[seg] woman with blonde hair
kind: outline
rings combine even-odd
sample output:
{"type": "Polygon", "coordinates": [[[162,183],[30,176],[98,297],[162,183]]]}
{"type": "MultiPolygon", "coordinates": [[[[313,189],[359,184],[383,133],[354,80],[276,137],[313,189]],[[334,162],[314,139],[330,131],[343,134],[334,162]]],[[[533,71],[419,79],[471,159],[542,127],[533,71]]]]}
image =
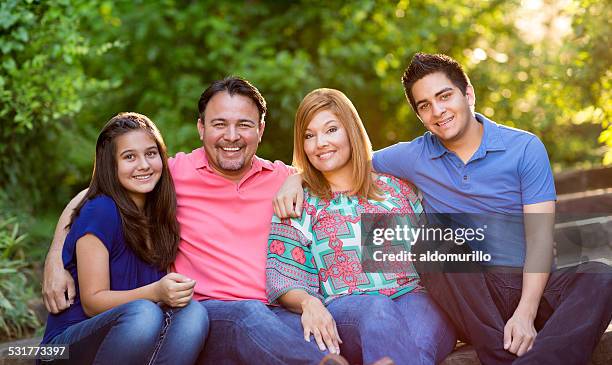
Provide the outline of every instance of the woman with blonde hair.
{"type": "Polygon", "coordinates": [[[270,303],[280,305],[291,312],[299,314],[305,340],[310,341],[311,335],[322,350],[340,353],[352,362],[370,363],[384,356],[392,358],[398,364],[431,364],[441,362],[454,346],[455,336],[449,322],[421,286],[418,275],[411,263],[393,272],[381,272],[365,268],[367,261],[361,245],[361,221],[363,213],[400,215],[406,225],[420,225],[423,209],[415,187],[394,177],[374,173],[371,166],[372,151],[371,144],[360,117],[350,100],[341,91],[323,88],[314,90],[305,97],[297,110],[294,129],[294,165],[300,172],[304,181],[304,207],[301,217],[292,219],[273,218],[267,260],[267,290],[270,303]]]}

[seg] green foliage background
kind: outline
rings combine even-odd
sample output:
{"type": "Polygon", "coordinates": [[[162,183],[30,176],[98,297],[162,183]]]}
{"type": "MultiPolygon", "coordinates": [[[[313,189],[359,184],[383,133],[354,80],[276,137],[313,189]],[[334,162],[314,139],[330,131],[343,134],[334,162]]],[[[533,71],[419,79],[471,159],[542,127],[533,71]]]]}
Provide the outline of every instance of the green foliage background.
{"type": "Polygon", "coordinates": [[[413,138],[425,132],[404,98],[400,77],[411,56],[418,51],[447,53],[464,64],[477,92],[477,110],[498,122],[534,132],[544,141],[556,170],[612,163],[611,32],[612,9],[607,0],[487,1],[448,0],[352,1],[182,1],[4,0],[0,5],[0,203],[2,211],[18,218],[27,227],[30,261],[42,259],[58,215],[68,200],[89,182],[97,133],[106,121],[119,111],[138,111],[151,117],[162,131],[171,152],[189,151],[199,146],[195,127],[198,97],[210,82],[231,74],[246,77],[260,89],[269,104],[266,133],[258,152],[261,157],[291,162],[293,115],[303,95],[317,87],[334,87],[346,92],[360,112],[375,148],[413,138]]]}

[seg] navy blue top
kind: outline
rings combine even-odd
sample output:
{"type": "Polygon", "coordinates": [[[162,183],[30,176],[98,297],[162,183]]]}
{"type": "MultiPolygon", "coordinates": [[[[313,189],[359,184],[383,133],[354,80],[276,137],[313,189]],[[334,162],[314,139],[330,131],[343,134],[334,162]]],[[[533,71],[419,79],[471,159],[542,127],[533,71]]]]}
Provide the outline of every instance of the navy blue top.
{"type": "Polygon", "coordinates": [[[373,167],[377,171],[412,181],[423,194],[425,211],[429,213],[471,213],[483,215],[503,215],[500,221],[517,222],[513,230],[502,224],[497,224],[498,230],[491,226],[486,233],[488,247],[494,257],[489,264],[519,267],[523,265],[525,253],[523,224],[522,223],[523,205],[557,200],[552,172],[546,150],[542,142],[532,133],[498,124],[477,113],[476,120],[483,125],[483,136],[480,146],[466,164],[453,152],[447,149],[435,135],[429,132],[409,142],[402,142],[375,152],[373,158],[373,167]]]}
{"type": "Polygon", "coordinates": [[[69,271],[75,283],[76,293],[74,304],[64,311],[58,314],[49,314],[42,344],[47,343],[70,326],[89,318],[84,312],[81,304],[77,270],[76,244],[79,239],[87,234],[93,234],[103,243],[109,253],[110,290],[131,290],[157,281],[163,277],[166,273],[140,259],[127,245],[125,241],[119,211],[114,201],[109,196],[101,195],[86,202],[74,222],[67,236],[63,247],[62,258],[65,269],[69,271]]]}

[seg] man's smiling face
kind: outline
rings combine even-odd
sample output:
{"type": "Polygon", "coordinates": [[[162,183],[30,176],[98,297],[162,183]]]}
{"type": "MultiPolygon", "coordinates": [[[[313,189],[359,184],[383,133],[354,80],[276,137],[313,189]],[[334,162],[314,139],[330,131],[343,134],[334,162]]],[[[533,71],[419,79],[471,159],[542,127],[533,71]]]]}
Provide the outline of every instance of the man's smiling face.
{"type": "Polygon", "coordinates": [[[474,118],[473,109],[475,102],[475,98],[472,86],[468,84],[465,96],[461,91],[443,72],[435,72],[424,77],[415,82],[411,90],[416,106],[416,111],[419,118],[423,123],[427,129],[443,141],[448,142],[457,142],[464,134],[471,120],[474,118]]]}
{"type": "Polygon", "coordinates": [[[223,91],[214,95],[208,103],[204,112],[204,120],[198,119],[198,129],[210,166],[221,175],[229,179],[237,181],[241,179],[251,167],[252,160],[262,136],[264,128],[264,121],[260,122],[260,115],[257,106],[250,98],[237,94],[230,96],[229,92],[223,91]]]}

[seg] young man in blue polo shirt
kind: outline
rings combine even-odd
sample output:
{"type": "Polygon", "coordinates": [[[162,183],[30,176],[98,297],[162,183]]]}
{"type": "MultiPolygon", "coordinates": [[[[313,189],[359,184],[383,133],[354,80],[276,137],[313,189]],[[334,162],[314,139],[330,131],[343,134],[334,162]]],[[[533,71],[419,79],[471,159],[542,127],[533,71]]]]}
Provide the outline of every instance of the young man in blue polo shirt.
{"type": "Polygon", "coordinates": [[[420,54],[415,55],[402,78],[407,98],[420,119],[429,132],[410,142],[397,144],[375,153],[373,163],[376,170],[410,180],[423,192],[427,213],[464,213],[516,215],[525,213],[524,241],[497,245],[494,239],[486,242],[493,258],[480,273],[422,273],[430,293],[447,312],[462,338],[474,345],[483,363],[586,364],[612,316],[611,274],[579,274],[575,272],[591,271],[596,264],[581,265],[572,269],[546,272],[552,258],[552,229],[556,196],[553,177],[545,147],[538,138],[531,133],[497,124],[474,112],[475,100],[474,90],[460,65],[448,56],[420,54]],[[408,156],[414,163],[405,163],[408,156]]]}
{"type": "MultiPolygon", "coordinates": [[[[520,217],[520,228],[495,233],[485,242],[492,259],[484,265],[473,261],[446,273],[443,263],[419,263],[422,279],[430,294],[447,313],[462,340],[474,345],[482,364],[586,364],[612,316],[612,276],[607,266],[591,263],[549,273],[552,263],[552,237],[556,196],[553,177],[545,147],[539,139],[531,133],[497,124],[474,112],[475,100],[474,90],[460,65],[448,56],[419,53],[415,55],[402,78],[407,98],[428,132],[412,141],[394,145],[374,153],[373,167],[377,171],[412,181],[422,192],[427,213],[469,213],[482,216],[520,217]],[[585,273],[593,271],[606,273],[597,274],[585,273]]],[[[294,208],[284,201],[302,189],[289,190],[289,184],[295,184],[297,177],[285,183],[275,202],[276,213],[297,214],[301,208],[299,202],[294,208]]],[[[468,252],[468,245],[452,245],[453,252],[468,252]]]]}

